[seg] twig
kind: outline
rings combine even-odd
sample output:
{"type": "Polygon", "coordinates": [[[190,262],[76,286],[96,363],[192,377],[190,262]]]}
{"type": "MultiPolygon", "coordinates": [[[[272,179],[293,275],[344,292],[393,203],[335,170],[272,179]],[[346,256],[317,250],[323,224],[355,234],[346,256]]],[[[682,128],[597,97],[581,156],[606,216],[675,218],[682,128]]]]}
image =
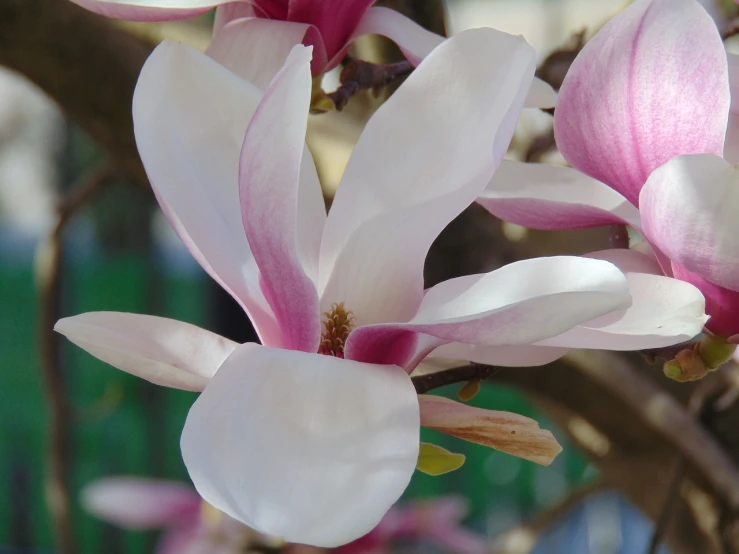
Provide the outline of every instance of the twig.
{"type": "Polygon", "coordinates": [[[56,225],[39,253],[37,277],[40,311],[39,343],[42,362],[40,367],[43,385],[49,406],[49,440],[47,456],[46,500],[55,530],[59,554],[72,554],[76,551],[70,505],[70,495],[67,483],[70,459],[69,459],[72,412],[68,397],[66,383],[61,369],[58,337],[53,331],[54,324],[61,314],[61,271],[63,258],[62,239],[63,230],[71,218],[113,174],[114,168],[111,164],[105,163],[83,176],[81,181],[59,205],[56,225]]]}
{"type": "Polygon", "coordinates": [[[721,29],[721,37],[724,41],[738,34],[739,34],[739,18],[735,18],[728,21],[721,29]]]}
{"type": "Polygon", "coordinates": [[[351,97],[361,90],[372,90],[377,94],[384,87],[396,79],[410,74],[415,67],[407,60],[389,64],[375,64],[350,58],[348,62],[343,69],[340,76],[341,86],[335,91],[326,95],[333,103],[337,111],[342,111],[351,97]]]}
{"type": "Polygon", "coordinates": [[[79,125],[117,162],[120,172],[146,186],[148,182],[135,145],[131,107],[134,88],[143,65],[153,46],[134,37],[117,27],[108,19],[95,15],[71,2],[62,0],[1,0],[0,5],[0,63],[24,75],[38,86],[57,103],[66,114],[79,125]]]}
{"type": "Polygon", "coordinates": [[[606,388],[632,410],[647,426],[655,431],[686,457],[687,462],[700,472],[711,486],[715,494],[734,513],[739,513],[739,472],[727,453],[709,432],[673,397],[630,366],[623,358],[610,352],[598,351],[573,351],[564,358],[572,367],[606,388]]]}
{"type": "Polygon", "coordinates": [[[437,388],[452,384],[474,380],[483,380],[489,378],[501,369],[494,366],[473,363],[468,365],[413,377],[412,380],[418,394],[423,394],[437,388]]]}
{"type": "MultiPolygon", "coordinates": [[[[661,511],[656,523],[647,554],[656,554],[671,519],[676,498],[687,469],[686,458],[684,453],[680,451],[677,456],[661,511]]],[[[692,393],[688,401],[688,411],[697,421],[701,420],[708,407],[712,405],[716,397],[715,383],[710,381],[702,381],[692,393]]]]}

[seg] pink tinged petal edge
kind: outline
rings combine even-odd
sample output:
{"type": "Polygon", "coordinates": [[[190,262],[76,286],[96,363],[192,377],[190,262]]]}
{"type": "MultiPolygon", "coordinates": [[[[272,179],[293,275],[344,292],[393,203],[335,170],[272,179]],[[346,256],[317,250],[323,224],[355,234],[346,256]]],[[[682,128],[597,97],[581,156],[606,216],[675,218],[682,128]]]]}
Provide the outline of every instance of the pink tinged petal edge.
{"type": "Polygon", "coordinates": [[[240,199],[244,228],[261,276],[261,286],[281,329],[285,348],[316,352],[321,334],[318,292],[315,285],[303,269],[298,248],[298,217],[301,162],[305,148],[305,138],[311,93],[310,48],[299,45],[294,48],[282,70],[275,76],[253,116],[246,132],[242,150],[239,177],[240,199]]]}
{"type": "Polygon", "coordinates": [[[638,0],[608,22],[584,48],[571,67],[560,90],[554,118],[555,137],[561,152],[572,166],[616,189],[637,206],[640,189],[652,171],[677,155],[700,153],[722,154],[730,102],[727,62],[724,47],[713,20],[695,0],[638,0]]]}
{"type": "Polygon", "coordinates": [[[731,164],[719,157],[711,155],[679,156],[653,172],[643,190],[641,197],[645,236],[675,263],[713,283],[730,290],[739,291],[739,199],[739,171],[731,164]]]}
{"type": "Polygon", "coordinates": [[[76,4],[90,11],[110,18],[134,21],[167,21],[188,18],[203,14],[215,7],[233,0],[126,0],[122,1],[108,0],[70,0],[76,4]]]}
{"type": "Polygon", "coordinates": [[[415,469],[418,455],[420,421],[417,395],[409,377],[399,367],[370,365],[317,354],[255,346],[235,350],[190,410],[181,440],[183,458],[198,492],[209,503],[260,532],[293,542],[329,547],[347,543],[369,532],[405,490],[415,469]]]}
{"type": "Polygon", "coordinates": [[[557,336],[536,343],[543,346],[616,350],[636,350],[669,346],[689,340],[700,333],[707,319],[703,295],[696,287],[688,283],[662,275],[659,266],[654,259],[641,253],[625,249],[614,249],[589,254],[588,257],[609,261],[625,273],[633,303],[627,309],[615,311],[579,325],[557,336]]]}
{"type": "Polygon", "coordinates": [[[500,219],[535,229],[548,230],[575,229],[614,224],[625,224],[640,229],[640,218],[638,210],[620,194],[606,185],[572,168],[552,165],[504,160],[477,202],[500,219]]]}
{"type": "MultiPolygon", "coordinates": [[[[375,34],[384,36],[395,42],[407,59],[416,66],[438,46],[443,42],[446,38],[425,29],[412,20],[392,9],[384,7],[372,7],[367,12],[357,27],[350,41],[364,35],[375,34]]],[[[557,99],[557,94],[549,84],[534,76],[533,81],[527,95],[524,106],[529,107],[546,109],[554,107],[557,99]]],[[[340,51],[329,63],[329,68],[338,64],[345,53],[340,51]]]]}
{"type": "Polygon", "coordinates": [[[211,57],[228,69],[261,89],[265,89],[284,64],[293,47],[307,41],[318,43],[314,50],[315,62],[322,68],[325,64],[325,55],[315,28],[307,24],[272,20],[251,17],[235,20],[222,27],[214,37],[206,52],[211,57]]]}
{"type": "Polygon", "coordinates": [[[202,391],[223,362],[237,347],[237,343],[193,325],[175,320],[152,316],[117,312],[89,312],[59,320],[53,328],[75,344],[99,359],[119,369],[160,385],[185,390],[202,391]]]}
{"type": "Polygon", "coordinates": [[[631,302],[625,276],[614,265],[605,261],[574,257],[551,257],[519,261],[489,273],[462,277],[443,282],[427,291],[416,315],[407,323],[392,323],[359,327],[350,334],[346,349],[347,358],[375,363],[395,363],[411,371],[432,349],[449,342],[495,346],[531,344],[562,333],[577,325],[612,311],[627,308],[631,302]]]}
{"type": "Polygon", "coordinates": [[[85,486],[81,493],[81,503],[85,510],[99,519],[127,529],[141,530],[146,529],[154,529],[172,526],[196,524],[200,512],[201,499],[191,486],[182,483],[157,479],[128,476],[116,476],[99,479],[85,486]]]}
{"type": "Polygon", "coordinates": [[[249,121],[262,95],[261,90],[240,78],[203,54],[183,44],[166,41],[156,48],[143,67],[134,95],[133,116],[137,146],[154,191],[165,215],[192,255],[214,279],[243,306],[264,344],[281,345],[282,337],[274,316],[259,287],[259,272],[244,232],[238,195],[238,172],[240,151],[249,121]]]}
{"type": "Polygon", "coordinates": [[[706,312],[710,318],[705,326],[712,332],[727,338],[739,333],[739,292],[727,289],[705,280],[700,276],[673,262],[673,269],[675,277],[698,288],[705,298],[706,312]]]}
{"type": "Polygon", "coordinates": [[[468,441],[484,445],[542,465],[549,465],[563,449],[559,444],[550,431],[540,429],[537,421],[512,413],[488,410],[470,406],[436,396],[420,395],[419,400],[422,426],[440,431],[468,441]]]}
{"type": "Polygon", "coordinates": [[[341,301],[354,312],[359,324],[407,320],[415,313],[423,294],[422,270],[428,248],[442,229],[480,194],[510,142],[534,68],[534,52],[523,39],[490,29],[478,29],[461,33],[443,43],[431,53],[369,121],[350,159],[326,223],[319,266],[322,309],[326,310],[332,302],[341,301]]]}

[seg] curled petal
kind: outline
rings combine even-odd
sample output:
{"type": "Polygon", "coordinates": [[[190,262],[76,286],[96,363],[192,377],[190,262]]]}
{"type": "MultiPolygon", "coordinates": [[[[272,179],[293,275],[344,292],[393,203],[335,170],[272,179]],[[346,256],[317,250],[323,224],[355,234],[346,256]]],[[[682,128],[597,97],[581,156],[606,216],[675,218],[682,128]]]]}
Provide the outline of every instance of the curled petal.
{"type": "Polygon", "coordinates": [[[423,293],[423,266],[428,248],[442,229],[480,194],[506,150],[521,110],[524,95],[533,75],[534,52],[523,39],[490,29],[478,29],[461,33],[444,42],[431,53],[369,121],[351,157],[328,217],[322,243],[319,268],[323,310],[336,301],[343,301],[354,313],[359,324],[408,320],[415,313],[423,293]]]}
{"type": "Polygon", "coordinates": [[[606,185],[572,168],[552,165],[504,160],[477,202],[498,218],[530,228],[546,230],[565,229],[574,229],[613,224],[626,224],[640,229],[639,210],[620,194],[606,185]]]}
{"type": "Polygon", "coordinates": [[[89,484],[82,490],[81,501],[84,508],[94,516],[105,521],[127,529],[154,529],[171,526],[195,524],[200,510],[201,500],[192,487],[185,484],[156,479],[127,476],[116,476],[100,479],[89,484]]]}
{"type": "Polygon", "coordinates": [[[513,413],[487,410],[473,407],[436,396],[420,395],[421,425],[443,432],[462,439],[480,444],[544,465],[549,465],[562,449],[550,431],[540,429],[536,421],[513,413]]]}
{"type": "Polygon", "coordinates": [[[562,333],[595,317],[628,307],[631,303],[624,274],[612,264],[604,261],[573,257],[553,257],[526,260],[510,264],[491,273],[461,277],[444,282],[427,291],[416,315],[407,323],[380,324],[357,328],[350,334],[345,352],[348,358],[377,363],[393,363],[411,369],[431,350],[449,341],[492,346],[530,344],[562,333]]]}
{"type": "Polygon", "coordinates": [[[661,275],[659,266],[654,259],[641,253],[624,249],[614,249],[590,254],[589,257],[610,261],[625,272],[633,304],[626,309],[613,312],[577,326],[556,337],[540,341],[537,345],[576,348],[596,348],[612,350],[636,350],[669,346],[689,340],[700,333],[707,319],[704,299],[699,289],[688,283],[661,275]]]}
{"type": "Polygon", "coordinates": [[[106,363],[156,384],[180,389],[198,391],[202,390],[224,361],[236,348],[237,344],[225,338],[190,324],[166,318],[128,313],[112,312],[90,312],[59,320],[53,328],[75,344],[106,363]]]}
{"type": "Polygon", "coordinates": [[[562,154],[572,166],[613,187],[637,206],[641,187],[653,170],[677,155],[701,153],[722,154],[730,101],[726,53],[714,22],[699,3],[692,0],[637,0],[606,24],[584,48],[570,68],[561,88],[554,118],[555,137],[562,154]]]}
{"type": "Polygon", "coordinates": [[[675,263],[713,283],[730,290],[739,291],[739,200],[739,170],[718,156],[708,155],[695,155],[675,158],[653,172],[643,190],[641,197],[644,235],[675,263]]]}
{"type": "MultiPolygon", "coordinates": [[[[239,173],[240,199],[244,229],[261,275],[261,286],[281,329],[285,348],[316,352],[321,332],[318,295],[315,285],[302,267],[298,235],[298,216],[301,163],[305,147],[305,137],[311,93],[310,48],[299,45],[294,48],[285,65],[269,85],[247,129],[242,149],[239,173]]],[[[314,194],[321,194],[318,186],[314,194]]]]}
{"type": "Polygon", "coordinates": [[[398,367],[363,364],[329,356],[262,347],[235,350],[191,408],[181,440],[183,458],[198,491],[207,502],[258,531],[294,542],[330,547],[350,542],[371,530],[406,488],[416,465],[419,449],[419,412],[417,395],[409,377],[398,367]]]}
{"type": "Polygon", "coordinates": [[[249,315],[263,343],[277,346],[282,343],[281,331],[260,287],[260,275],[243,228],[238,192],[239,156],[247,126],[263,94],[260,89],[235,75],[210,58],[185,45],[166,41],[155,49],[143,68],[134,94],[133,115],[137,146],[154,191],[165,215],[190,252],[209,274],[242,305],[249,315]]]}
{"type": "Polygon", "coordinates": [[[414,21],[395,10],[384,7],[372,7],[366,12],[353,33],[353,38],[371,34],[383,35],[396,43],[408,60],[415,65],[419,64],[431,51],[443,42],[445,38],[427,30],[414,21]]]}

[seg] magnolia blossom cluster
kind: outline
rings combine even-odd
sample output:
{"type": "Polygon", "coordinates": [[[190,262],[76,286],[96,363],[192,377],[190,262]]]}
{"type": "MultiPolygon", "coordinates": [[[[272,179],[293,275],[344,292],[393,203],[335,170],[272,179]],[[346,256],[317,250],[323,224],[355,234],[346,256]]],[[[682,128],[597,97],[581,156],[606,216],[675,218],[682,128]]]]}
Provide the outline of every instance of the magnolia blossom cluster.
{"type": "Polygon", "coordinates": [[[428,457],[457,460],[438,447],[418,443],[421,425],[547,465],[561,449],[552,435],[527,418],[417,393],[410,376],[426,360],[454,359],[509,366],[544,365],[574,348],[636,350],[669,347],[706,335],[670,367],[680,372],[690,364],[715,366],[729,356],[739,327],[733,308],[739,289],[734,226],[734,168],[721,158],[730,106],[728,61],[713,21],[696,0],[638,0],[607,24],[577,57],[557,100],[552,89],[535,78],[535,52],[523,39],[488,28],[466,31],[447,39],[431,34],[397,13],[366,0],[264,0],[225,2],[210,0],[74,0],[85,7],[111,17],[150,20],[190,17],[218,5],[213,41],[205,54],[168,40],[156,48],[142,70],[134,96],[133,114],[137,146],[161,209],[193,257],[246,311],[262,343],[238,344],[188,323],[134,313],[93,312],[59,320],[55,329],[104,362],[161,385],[201,392],[186,420],[180,443],[184,460],[199,496],[231,519],[285,541],[329,548],[350,543],[374,529],[402,494],[416,468],[441,474],[456,465],[430,466],[428,457]],[[327,214],[315,166],[304,139],[316,77],[340,62],[353,38],[372,32],[393,38],[416,69],[370,119],[353,151],[331,208],[327,214]],[[492,272],[455,278],[424,290],[423,267],[429,247],[445,226],[476,200],[501,218],[537,228],[556,229],[611,224],[629,225],[646,240],[636,248],[519,261],[492,272]],[[561,150],[573,169],[502,161],[523,107],[550,107],[556,99],[555,132],[561,150]]]}

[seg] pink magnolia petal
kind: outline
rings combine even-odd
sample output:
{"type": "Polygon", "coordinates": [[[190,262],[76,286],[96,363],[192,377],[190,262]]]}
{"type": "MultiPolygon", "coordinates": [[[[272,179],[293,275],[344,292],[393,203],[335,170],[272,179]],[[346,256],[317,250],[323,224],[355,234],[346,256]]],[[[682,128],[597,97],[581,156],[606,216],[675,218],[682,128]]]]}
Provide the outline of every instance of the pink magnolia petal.
{"type": "Polygon", "coordinates": [[[419,411],[416,391],[407,375],[398,367],[363,364],[329,356],[263,347],[235,350],[190,410],[181,439],[183,458],[198,491],[207,502],[258,531],[294,542],[329,547],[345,544],[369,532],[404,491],[414,471],[419,450],[419,411]]]}
{"type": "Polygon", "coordinates": [[[155,49],[143,68],[134,94],[133,115],[137,145],[152,186],[163,211],[186,246],[208,273],[245,308],[264,344],[281,345],[282,337],[274,316],[260,288],[260,275],[244,232],[238,196],[238,172],[240,151],[246,129],[262,94],[259,88],[243,80],[208,57],[185,45],[166,41],[155,49]]]}
{"type": "Polygon", "coordinates": [[[81,502],[85,510],[100,519],[127,529],[154,529],[172,526],[191,526],[197,523],[201,503],[201,499],[191,486],[182,483],[157,479],[127,476],[117,476],[99,479],[86,486],[81,493],[81,502]]]}
{"type": "Polygon", "coordinates": [[[530,344],[562,333],[577,325],[609,312],[627,307],[631,303],[624,275],[611,263],[584,258],[570,257],[551,257],[525,260],[508,265],[491,273],[461,277],[444,282],[427,291],[415,317],[407,323],[380,324],[357,328],[349,336],[345,353],[347,358],[376,363],[392,363],[411,369],[432,349],[448,342],[459,342],[492,346],[530,344]]]}
{"type": "Polygon", "coordinates": [[[222,27],[214,37],[208,48],[206,53],[225,67],[251,83],[264,90],[284,64],[293,47],[304,42],[319,43],[314,52],[317,57],[316,62],[322,69],[325,64],[325,54],[316,29],[309,24],[253,18],[237,19],[222,27]]]}
{"type": "Polygon", "coordinates": [[[320,276],[322,307],[326,310],[332,302],[343,301],[354,313],[359,325],[386,321],[403,321],[412,317],[421,301],[423,290],[422,270],[428,248],[443,228],[479,195],[503,156],[511,137],[533,74],[534,52],[523,39],[490,29],[478,29],[461,33],[444,42],[428,56],[399,89],[377,112],[368,123],[351,157],[327,220],[321,249],[320,276]]]}
{"type": "Polygon", "coordinates": [[[739,171],[732,165],[718,156],[708,155],[694,155],[675,158],[652,173],[641,194],[642,212],[645,236],[675,263],[713,283],[731,290],[739,291],[739,197],[739,171]]]}
{"type": "Polygon", "coordinates": [[[606,260],[614,264],[625,273],[633,303],[627,309],[615,311],[579,325],[558,336],[540,341],[537,345],[573,348],[596,348],[612,350],[637,350],[669,346],[689,340],[701,332],[706,320],[704,299],[700,291],[689,283],[663,276],[659,266],[654,259],[641,253],[625,249],[614,249],[590,254],[589,257],[606,260]]]}
{"type": "Polygon", "coordinates": [[[526,163],[504,160],[477,202],[498,218],[530,228],[546,230],[563,229],[574,229],[613,224],[626,224],[640,229],[640,219],[638,210],[620,194],[606,185],[572,168],[534,163],[526,163]]]}
{"type": "Polygon", "coordinates": [[[287,19],[290,21],[311,24],[319,30],[329,59],[345,47],[362,17],[375,0],[290,0],[287,19]]]}
{"type": "Polygon", "coordinates": [[[678,154],[713,153],[720,155],[723,149],[730,99],[726,56],[722,42],[713,20],[695,0],[637,0],[606,24],[584,48],[570,68],[560,90],[554,121],[555,136],[561,152],[572,166],[618,190],[632,203],[638,205],[640,189],[652,171],[678,154]]]}
{"type": "Polygon", "coordinates": [[[166,21],[182,19],[200,15],[219,5],[234,1],[235,0],[72,0],[73,2],[90,11],[110,18],[134,21],[166,21]]]}
{"type": "Polygon", "coordinates": [[[536,421],[513,413],[488,410],[473,407],[436,396],[420,395],[419,400],[422,426],[434,429],[471,442],[480,444],[544,465],[549,465],[562,449],[550,431],[540,429],[536,421]]]}
{"type": "Polygon", "coordinates": [[[673,269],[675,278],[685,281],[698,288],[705,298],[705,311],[711,317],[705,325],[708,329],[717,334],[727,338],[739,333],[739,292],[721,287],[704,279],[700,276],[689,271],[677,263],[673,263],[673,269]]]}
{"type": "Polygon", "coordinates": [[[117,368],[160,385],[186,390],[201,391],[223,362],[238,345],[225,338],[195,326],[175,320],[152,316],[117,312],[89,312],[59,320],[53,328],[75,344],[101,360],[117,368]]]}
{"type": "Polygon", "coordinates": [[[281,329],[285,348],[317,352],[321,332],[318,294],[314,283],[303,269],[298,248],[298,216],[301,163],[305,147],[305,138],[311,94],[310,48],[299,45],[294,48],[283,68],[271,82],[248,127],[243,144],[239,174],[240,198],[244,228],[255,259],[261,273],[261,286],[281,329]]]}

